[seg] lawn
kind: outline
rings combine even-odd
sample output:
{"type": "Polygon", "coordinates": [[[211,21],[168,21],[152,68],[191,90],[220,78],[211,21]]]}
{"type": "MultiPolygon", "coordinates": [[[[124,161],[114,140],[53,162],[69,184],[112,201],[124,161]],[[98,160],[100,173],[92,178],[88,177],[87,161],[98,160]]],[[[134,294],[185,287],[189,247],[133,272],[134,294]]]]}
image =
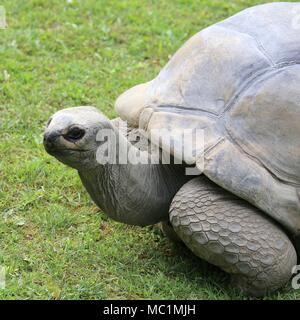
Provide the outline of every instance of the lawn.
{"type": "MultiPolygon", "coordinates": [[[[233,291],[226,275],[189,254],[183,247],[174,245],[167,240],[156,226],[144,228],[127,226],[111,221],[93,204],[81,184],[76,172],[66,167],[45,153],[42,143],[43,126],[50,115],[59,109],[79,105],[95,105],[110,117],[115,117],[114,104],[116,97],[126,89],[138,83],[147,81],[154,77],[178,48],[192,35],[201,29],[235,13],[242,9],[266,1],[244,1],[130,0],[126,1],[102,0],[27,0],[3,0],[0,4],[6,8],[8,28],[0,31],[0,242],[0,264],[6,268],[6,288],[0,291],[0,299],[244,299],[239,293],[233,291]]],[[[294,291],[288,285],[279,292],[266,298],[275,299],[300,299],[300,291],[294,291]]]]}

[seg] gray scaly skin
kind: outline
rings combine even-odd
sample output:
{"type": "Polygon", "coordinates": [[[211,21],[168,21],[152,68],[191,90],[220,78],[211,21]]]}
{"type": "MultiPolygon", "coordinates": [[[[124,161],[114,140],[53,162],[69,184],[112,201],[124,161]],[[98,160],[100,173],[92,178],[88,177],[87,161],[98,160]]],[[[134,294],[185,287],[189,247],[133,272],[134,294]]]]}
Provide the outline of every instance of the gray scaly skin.
{"type": "MultiPolygon", "coordinates": [[[[95,139],[98,131],[104,129],[112,129],[118,137],[117,144],[122,144],[128,148],[133,145],[127,139],[136,129],[126,132],[120,127],[120,120],[110,121],[94,107],[77,107],[59,111],[51,117],[45,129],[44,144],[48,153],[54,156],[60,161],[76,169],[85,187],[93,200],[112,219],[133,225],[149,225],[163,221],[166,227],[170,210],[170,220],[177,235],[196,255],[232,274],[235,286],[247,293],[258,296],[281,287],[290,278],[292,266],[296,264],[296,255],[294,247],[285,234],[276,224],[262,214],[259,210],[217,186],[203,176],[192,179],[185,175],[184,166],[154,164],[99,164],[96,160],[97,151],[102,142],[95,139]]],[[[144,141],[136,150],[144,150],[147,143],[144,141]]],[[[150,156],[146,151],[144,157],[150,156]]],[[[168,232],[173,234],[169,227],[168,232]]]]}

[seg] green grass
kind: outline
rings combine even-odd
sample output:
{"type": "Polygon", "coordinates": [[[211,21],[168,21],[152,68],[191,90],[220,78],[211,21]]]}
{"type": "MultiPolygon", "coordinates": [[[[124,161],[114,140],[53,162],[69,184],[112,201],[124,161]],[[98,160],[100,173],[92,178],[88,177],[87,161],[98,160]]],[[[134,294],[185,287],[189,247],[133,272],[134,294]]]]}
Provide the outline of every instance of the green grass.
{"type": "MultiPolygon", "coordinates": [[[[201,29],[244,8],[264,1],[204,1],[166,0],[150,1],[142,0],[120,1],[74,0],[69,2],[61,0],[4,0],[0,4],[6,7],[9,28],[0,32],[0,253],[0,265],[5,266],[7,275],[6,289],[0,290],[1,299],[162,299],[236,299],[244,297],[233,291],[225,274],[201,261],[166,240],[156,226],[144,228],[126,226],[109,220],[89,199],[75,171],[67,168],[46,154],[41,143],[43,127],[48,117],[58,109],[79,105],[95,105],[110,117],[116,116],[113,107],[115,98],[126,89],[136,84],[153,78],[176,50],[192,35],[201,29]]],[[[266,298],[279,299],[300,299],[300,293],[292,290],[288,284],[283,290],[266,298]]]]}

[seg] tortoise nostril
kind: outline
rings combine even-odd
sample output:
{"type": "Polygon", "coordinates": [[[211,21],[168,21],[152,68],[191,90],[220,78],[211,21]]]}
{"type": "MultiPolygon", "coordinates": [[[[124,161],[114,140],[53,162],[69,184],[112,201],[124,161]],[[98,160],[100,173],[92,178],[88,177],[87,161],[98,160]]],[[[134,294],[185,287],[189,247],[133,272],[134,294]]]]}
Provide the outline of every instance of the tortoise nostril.
{"type": "Polygon", "coordinates": [[[55,144],[55,142],[59,136],[59,134],[58,134],[54,132],[55,133],[45,133],[44,137],[43,142],[46,148],[53,148],[55,144]]]}

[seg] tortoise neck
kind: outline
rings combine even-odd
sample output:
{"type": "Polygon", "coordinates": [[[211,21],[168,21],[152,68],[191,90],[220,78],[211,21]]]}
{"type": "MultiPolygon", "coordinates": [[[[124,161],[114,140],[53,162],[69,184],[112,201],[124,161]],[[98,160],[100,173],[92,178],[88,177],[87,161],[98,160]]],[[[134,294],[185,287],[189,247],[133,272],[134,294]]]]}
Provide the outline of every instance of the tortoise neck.
{"type": "MultiPolygon", "coordinates": [[[[168,219],[169,206],[174,195],[187,180],[182,166],[159,164],[132,164],[132,158],[130,163],[124,164],[119,163],[98,165],[91,169],[78,171],[83,184],[93,200],[110,218],[127,224],[138,225],[151,225],[168,219]]],[[[120,135],[119,143],[126,144],[126,147],[132,147],[125,137],[120,135]]]]}

